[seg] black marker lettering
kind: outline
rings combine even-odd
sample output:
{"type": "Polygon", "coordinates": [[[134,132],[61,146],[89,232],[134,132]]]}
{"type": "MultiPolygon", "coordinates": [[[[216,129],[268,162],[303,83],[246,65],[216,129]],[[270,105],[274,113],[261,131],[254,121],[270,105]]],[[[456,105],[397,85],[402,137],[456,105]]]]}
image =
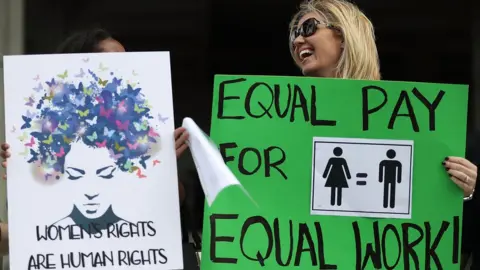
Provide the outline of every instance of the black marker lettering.
{"type": "Polygon", "coordinates": [[[370,259],[376,269],[382,269],[380,249],[381,248],[380,243],[379,228],[378,221],[373,222],[373,223],[373,232],[375,244],[375,247],[373,247],[372,243],[367,243],[365,255],[362,261],[362,248],[361,235],[359,227],[358,222],[353,222],[352,224],[354,232],[356,247],[356,269],[359,270],[365,269],[365,268],[368,263],[370,259]]]}
{"type": "Polygon", "coordinates": [[[272,146],[264,150],[265,162],[265,176],[270,178],[271,174],[271,168],[273,168],[280,173],[285,180],[287,180],[288,179],[286,174],[285,173],[279,166],[283,164],[286,160],[286,155],[283,149],[279,148],[281,147],[272,146]],[[275,161],[273,163],[272,161],[271,152],[275,151],[273,150],[279,150],[275,152],[280,152],[281,157],[275,161]]]}
{"type": "Polygon", "coordinates": [[[287,104],[285,109],[284,109],[282,113],[280,106],[280,95],[281,89],[279,85],[274,85],[274,89],[275,105],[276,112],[279,118],[285,118],[288,113],[290,106],[290,105],[292,98],[292,89],[291,84],[289,84],[287,85],[288,89],[288,95],[286,103],[287,104]]]}
{"type": "Polygon", "coordinates": [[[312,237],[310,233],[309,229],[306,223],[302,223],[300,224],[299,225],[299,230],[297,247],[294,265],[296,266],[300,266],[301,258],[303,252],[309,252],[310,254],[312,266],[314,266],[318,265],[317,256],[315,253],[315,248],[312,237]],[[307,242],[307,248],[304,248],[304,240],[308,241],[307,242]]]}
{"type": "Polygon", "coordinates": [[[269,224],[266,219],[260,216],[254,216],[248,218],[243,225],[241,230],[240,245],[241,251],[244,257],[252,261],[257,261],[262,266],[264,266],[264,261],[269,258],[272,251],[273,245],[273,235],[272,230],[269,224]],[[249,228],[253,225],[259,223],[263,226],[268,238],[268,246],[264,256],[261,255],[260,250],[258,250],[254,257],[250,256],[245,253],[244,245],[245,237],[247,233],[249,228]]]}
{"type": "Polygon", "coordinates": [[[440,229],[433,242],[432,244],[431,241],[431,227],[429,222],[424,222],[425,228],[426,249],[425,256],[425,268],[423,269],[431,269],[430,262],[430,258],[432,258],[435,263],[437,269],[442,269],[442,266],[437,254],[435,250],[438,246],[442,238],[442,237],[447,230],[449,226],[450,223],[446,221],[443,221],[440,229]]]}
{"type": "Polygon", "coordinates": [[[459,216],[455,216],[454,219],[453,226],[453,238],[452,261],[454,264],[458,264],[459,263],[460,241],[460,223],[459,216]]]}
{"type": "Polygon", "coordinates": [[[256,173],[260,168],[262,166],[262,162],[261,153],[256,149],[251,147],[247,147],[247,148],[242,149],[239,155],[239,159],[238,168],[239,172],[245,175],[252,175],[256,173]],[[256,167],[255,167],[249,171],[245,167],[245,158],[248,152],[250,152],[256,156],[256,167]]]}
{"type": "Polygon", "coordinates": [[[367,86],[362,88],[362,110],[363,130],[365,131],[369,129],[369,115],[379,111],[382,107],[384,107],[388,100],[386,91],[383,89],[379,87],[375,86],[367,86]],[[369,91],[374,90],[381,93],[383,96],[383,100],[381,104],[376,106],[372,108],[370,108],[369,103],[369,91]]]}
{"type": "Polygon", "coordinates": [[[435,117],[435,111],[442,99],[445,94],[445,91],[441,90],[438,93],[434,101],[431,103],[425,98],[417,88],[414,88],[412,91],[415,96],[422,102],[429,111],[429,129],[430,131],[434,131],[436,122],[435,117]]]}
{"type": "MultiPolygon", "coordinates": [[[[293,224],[292,220],[289,220],[289,250],[287,259],[285,263],[282,261],[282,243],[280,237],[280,235],[279,222],[277,217],[274,221],[274,226],[273,224],[274,229],[275,247],[275,256],[277,264],[281,266],[289,266],[292,258],[293,252],[293,241],[294,243],[293,234],[293,224]]],[[[283,244],[284,247],[286,245],[284,244],[283,244]]]]}
{"type": "Polygon", "coordinates": [[[414,269],[420,270],[419,258],[416,252],[413,248],[421,242],[424,236],[423,230],[417,224],[409,223],[402,223],[403,249],[403,261],[405,270],[410,270],[410,256],[414,263],[414,269]],[[410,237],[414,235],[409,230],[411,229],[416,231],[420,234],[414,241],[410,241],[410,237]]]}
{"type": "Polygon", "coordinates": [[[212,214],[210,217],[210,260],[216,263],[229,263],[233,264],[237,263],[238,258],[227,258],[217,257],[217,242],[233,242],[235,237],[229,236],[217,236],[216,231],[217,223],[216,225],[217,219],[224,219],[229,220],[238,219],[239,214],[212,214]]]}
{"type": "Polygon", "coordinates": [[[247,92],[245,99],[245,110],[248,115],[253,118],[261,118],[266,115],[270,116],[269,117],[269,118],[273,118],[273,117],[270,112],[269,112],[274,102],[274,93],[270,86],[268,84],[261,82],[252,85],[247,92]],[[270,103],[266,108],[265,105],[258,101],[258,105],[262,108],[263,112],[262,113],[257,115],[252,112],[251,106],[251,102],[253,94],[258,88],[260,86],[265,86],[265,88],[269,90],[271,101],[270,99],[270,103]]]}
{"type": "Polygon", "coordinates": [[[418,124],[413,107],[409,98],[408,93],[404,90],[402,90],[399,97],[389,121],[388,127],[389,129],[393,129],[397,117],[401,117],[399,116],[405,117],[405,116],[409,118],[411,122],[413,130],[416,132],[419,132],[419,128],[418,124]],[[408,113],[404,114],[399,113],[400,108],[401,108],[403,103],[405,103],[406,107],[407,107],[408,113]]]}
{"type": "Polygon", "coordinates": [[[237,144],[233,142],[231,143],[223,143],[219,145],[219,150],[222,156],[225,163],[236,160],[234,156],[227,156],[226,150],[228,149],[232,149],[237,148],[237,144]]]}
{"type": "Polygon", "coordinates": [[[319,268],[323,270],[333,270],[338,268],[337,265],[329,264],[326,263],[324,249],[323,235],[321,227],[319,222],[314,222],[314,225],[316,230],[317,238],[318,252],[319,268]]]}
{"type": "Polygon", "coordinates": [[[295,122],[295,115],[297,107],[302,109],[303,117],[305,122],[309,122],[310,120],[307,106],[307,102],[305,96],[302,91],[302,90],[299,86],[295,85],[294,88],[294,95],[292,103],[291,111],[290,122],[295,122]]]}
{"type": "MultiPolygon", "coordinates": [[[[337,121],[333,120],[323,120],[317,119],[317,110],[316,101],[317,103],[316,94],[316,88],[312,84],[311,89],[311,125],[314,126],[336,126],[337,121]]],[[[324,269],[328,269],[326,268],[321,268],[324,269]]]]}
{"type": "Polygon", "coordinates": [[[242,116],[225,116],[224,113],[224,102],[227,100],[236,100],[241,98],[238,96],[230,96],[226,97],[225,94],[225,86],[228,84],[240,83],[246,81],[246,79],[244,78],[240,78],[238,79],[230,80],[221,82],[219,86],[219,92],[218,107],[217,118],[222,119],[243,119],[246,117],[242,116]]]}
{"type": "MultiPolygon", "coordinates": [[[[399,234],[395,226],[391,224],[387,224],[384,228],[383,230],[382,237],[382,251],[383,265],[384,265],[386,269],[395,269],[398,264],[400,260],[401,254],[401,242],[399,234]],[[393,265],[390,265],[387,258],[386,241],[388,231],[392,231],[395,237],[398,247],[398,255],[393,265]]],[[[425,268],[428,269],[430,268],[425,268]]]]}

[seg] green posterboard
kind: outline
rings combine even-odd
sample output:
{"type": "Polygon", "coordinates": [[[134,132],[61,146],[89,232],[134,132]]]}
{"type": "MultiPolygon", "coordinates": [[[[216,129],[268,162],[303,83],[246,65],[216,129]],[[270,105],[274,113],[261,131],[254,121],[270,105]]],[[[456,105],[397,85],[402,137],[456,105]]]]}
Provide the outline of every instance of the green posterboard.
{"type": "Polygon", "coordinates": [[[468,86],[426,83],[256,76],[222,76],[215,77],[211,134],[212,139],[217,143],[226,163],[249,193],[253,201],[238,187],[230,187],[220,194],[211,207],[206,207],[201,270],[309,269],[458,269],[460,264],[462,192],[449,178],[441,162],[448,156],[464,156],[465,146],[468,86]]]}

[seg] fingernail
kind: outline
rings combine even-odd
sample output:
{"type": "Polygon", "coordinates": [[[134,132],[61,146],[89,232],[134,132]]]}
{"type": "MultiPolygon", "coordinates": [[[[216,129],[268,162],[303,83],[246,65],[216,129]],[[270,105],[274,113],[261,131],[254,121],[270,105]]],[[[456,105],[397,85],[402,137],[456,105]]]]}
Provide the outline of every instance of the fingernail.
{"type": "Polygon", "coordinates": [[[449,168],[445,168],[447,172],[448,170],[449,172],[449,168]]]}
{"type": "Polygon", "coordinates": [[[446,163],[445,161],[444,161],[442,161],[442,165],[444,165],[445,167],[446,163]]]}
{"type": "Polygon", "coordinates": [[[448,161],[450,159],[447,157],[445,157],[445,161],[448,161]]]}

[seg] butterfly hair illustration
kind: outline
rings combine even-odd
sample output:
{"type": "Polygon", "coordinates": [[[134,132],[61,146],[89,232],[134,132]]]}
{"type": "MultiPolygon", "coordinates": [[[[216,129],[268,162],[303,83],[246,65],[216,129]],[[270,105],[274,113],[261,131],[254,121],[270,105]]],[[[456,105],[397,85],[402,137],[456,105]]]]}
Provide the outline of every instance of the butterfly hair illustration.
{"type": "MultiPolygon", "coordinates": [[[[35,94],[25,98],[25,105],[28,109],[21,119],[22,123],[21,128],[22,132],[27,131],[28,136],[23,143],[26,147],[27,161],[41,167],[45,180],[58,179],[66,173],[70,179],[76,178],[65,169],[65,159],[69,154],[74,144],[82,143],[89,148],[107,150],[117,169],[126,172],[135,173],[140,178],[146,177],[141,171],[147,169],[147,162],[150,158],[152,146],[159,143],[160,137],[154,127],[148,122],[153,118],[148,101],[141,92],[141,88],[136,88],[109,73],[111,78],[101,78],[91,70],[83,70],[70,74],[73,80],[69,81],[69,72],[65,70],[58,75],[45,82],[45,88],[41,84],[32,89],[35,94]]],[[[95,162],[95,157],[84,157],[95,162]]]]}

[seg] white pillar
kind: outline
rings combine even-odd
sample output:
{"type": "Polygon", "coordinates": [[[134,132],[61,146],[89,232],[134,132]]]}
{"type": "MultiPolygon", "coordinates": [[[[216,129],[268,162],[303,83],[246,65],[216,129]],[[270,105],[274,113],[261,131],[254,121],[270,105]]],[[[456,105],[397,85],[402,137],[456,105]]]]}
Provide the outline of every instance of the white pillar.
{"type": "MultiPolygon", "coordinates": [[[[3,66],[3,55],[22,54],[24,51],[24,0],[0,0],[0,142],[5,142],[5,132],[9,129],[4,130],[5,125],[4,118],[3,66]]],[[[7,221],[6,200],[6,183],[0,179],[0,218],[3,222],[7,221]]],[[[0,265],[3,265],[4,270],[8,270],[8,255],[3,259],[0,258],[0,265]]],[[[4,171],[1,167],[0,172],[3,176],[4,171]]]]}

